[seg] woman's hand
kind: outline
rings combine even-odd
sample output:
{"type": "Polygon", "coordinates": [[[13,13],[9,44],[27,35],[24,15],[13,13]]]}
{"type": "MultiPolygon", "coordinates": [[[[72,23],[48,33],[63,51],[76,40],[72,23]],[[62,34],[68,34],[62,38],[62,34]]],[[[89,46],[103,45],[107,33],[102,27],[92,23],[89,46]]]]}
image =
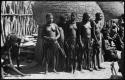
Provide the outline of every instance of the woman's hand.
{"type": "Polygon", "coordinates": [[[56,41],[58,40],[54,37],[51,37],[51,40],[55,42],[56,41]]]}
{"type": "Polygon", "coordinates": [[[84,44],[82,42],[80,46],[83,48],[84,48],[84,44]]]}

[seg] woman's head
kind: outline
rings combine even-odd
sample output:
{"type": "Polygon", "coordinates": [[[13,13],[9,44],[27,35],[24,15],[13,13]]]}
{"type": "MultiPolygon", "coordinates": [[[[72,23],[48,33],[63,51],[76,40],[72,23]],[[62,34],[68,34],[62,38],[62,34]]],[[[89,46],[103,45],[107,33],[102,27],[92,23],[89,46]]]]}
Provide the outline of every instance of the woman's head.
{"type": "Polygon", "coordinates": [[[53,22],[54,21],[52,13],[48,13],[46,16],[46,22],[49,24],[53,22]]]}
{"type": "Polygon", "coordinates": [[[90,19],[90,14],[86,12],[83,14],[83,18],[82,21],[89,21],[90,19]]]}
{"type": "Polygon", "coordinates": [[[71,15],[71,20],[74,21],[76,20],[77,14],[74,12],[72,12],[71,15]]]}
{"type": "Polygon", "coordinates": [[[98,12],[95,14],[96,20],[102,20],[103,17],[101,13],[99,12],[98,12]]]}

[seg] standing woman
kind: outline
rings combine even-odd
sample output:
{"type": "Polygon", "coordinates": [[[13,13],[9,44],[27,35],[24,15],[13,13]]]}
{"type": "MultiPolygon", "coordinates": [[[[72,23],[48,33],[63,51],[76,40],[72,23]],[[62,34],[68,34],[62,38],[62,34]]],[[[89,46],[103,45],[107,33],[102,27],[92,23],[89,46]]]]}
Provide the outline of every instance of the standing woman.
{"type": "Polygon", "coordinates": [[[93,27],[91,28],[93,28],[93,32],[92,32],[94,40],[93,45],[94,46],[93,49],[94,53],[93,51],[94,54],[93,55],[94,69],[97,70],[102,69],[106,69],[102,67],[101,66],[101,58],[102,54],[101,49],[102,44],[101,46],[102,41],[102,37],[100,36],[102,36],[101,32],[103,25],[102,27],[101,21],[103,17],[101,13],[96,13],[95,16],[96,17],[94,21],[93,27]]]}
{"type": "MultiPolygon", "coordinates": [[[[92,39],[93,41],[92,36],[92,28],[90,20],[90,14],[86,12],[83,14],[83,18],[82,21],[79,26],[80,30],[80,42],[82,49],[83,53],[82,51],[81,56],[84,56],[83,59],[83,63],[85,68],[91,71],[93,71],[92,64],[92,54],[93,56],[92,51],[92,39]]],[[[81,65],[82,62],[79,61],[81,65]]],[[[82,57],[81,58],[80,60],[82,60],[82,57]]]]}
{"type": "MultiPolygon", "coordinates": [[[[62,15],[59,17],[59,22],[57,23],[59,27],[58,27],[60,32],[60,38],[58,39],[58,41],[61,47],[64,51],[67,51],[65,50],[65,44],[64,44],[64,41],[65,41],[65,35],[64,35],[64,31],[65,31],[66,23],[67,23],[67,17],[62,15]]],[[[58,67],[59,66],[59,69],[60,69],[64,71],[65,68],[66,68],[66,65],[65,65],[65,60],[66,59],[64,55],[61,54],[59,54],[58,58],[59,57],[59,60],[58,61],[59,61],[58,67]]],[[[61,52],[60,53],[61,53],[61,52]]],[[[66,52],[65,52],[66,53],[66,52]]],[[[66,54],[65,55],[66,55],[66,54]]]]}
{"type": "Polygon", "coordinates": [[[66,63],[67,61],[66,65],[67,63],[67,69],[68,67],[67,71],[71,71],[74,75],[74,73],[76,69],[76,49],[75,51],[76,47],[76,44],[77,40],[76,42],[77,38],[77,30],[78,32],[76,21],[77,14],[74,12],[72,12],[71,15],[71,21],[70,19],[67,23],[66,30],[64,34],[65,34],[65,40],[68,45],[68,50],[67,57],[66,61],[67,59],[66,63]]]}
{"type": "Polygon", "coordinates": [[[53,71],[56,72],[55,65],[56,67],[56,58],[58,54],[56,51],[57,51],[57,45],[56,47],[57,40],[60,36],[59,29],[58,31],[58,26],[54,23],[53,22],[53,17],[52,13],[48,13],[46,16],[46,24],[43,24],[43,25],[39,27],[38,35],[38,39],[40,42],[41,40],[42,44],[38,42],[37,45],[41,44],[42,45],[38,47],[38,46],[36,47],[40,48],[36,50],[39,51],[42,55],[43,53],[42,58],[43,60],[44,58],[45,63],[45,67],[46,65],[45,69],[45,73],[49,72],[48,71],[48,67],[51,56],[53,60],[54,59],[53,71]],[[42,39],[40,40],[39,39],[40,37],[42,39]]]}

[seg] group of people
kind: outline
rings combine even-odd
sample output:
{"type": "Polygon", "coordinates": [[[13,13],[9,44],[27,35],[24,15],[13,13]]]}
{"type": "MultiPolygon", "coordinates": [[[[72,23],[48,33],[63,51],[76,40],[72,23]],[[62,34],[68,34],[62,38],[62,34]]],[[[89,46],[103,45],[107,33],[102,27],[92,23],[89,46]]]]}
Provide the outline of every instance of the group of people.
{"type": "Polygon", "coordinates": [[[104,37],[103,42],[104,46],[103,47],[106,52],[104,53],[108,54],[104,57],[106,57],[106,60],[110,60],[114,58],[109,58],[110,56],[111,55],[107,53],[112,53],[112,52],[116,53],[116,50],[121,51],[122,51],[122,50],[124,46],[124,18],[123,20],[124,16],[122,15],[119,19],[117,23],[115,20],[111,20],[107,21],[105,25],[102,30],[103,36],[104,36],[103,39],[104,37]]]}
{"type": "Polygon", "coordinates": [[[103,41],[103,45],[102,47],[105,52],[104,59],[105,57],[105,61],[117,61],[119,66],[119,72],[121,72],[123,76],[124,79],[125,77],[125,71],[123,67],[124,67],[125,61],[124,46],[124,14],[120,16],[117,23],[116,20],[110,20],[105,23],[105,25],[102,30],[103,36],[102,43],[103,41]]]}
{"type": "MultiPolygon", "coordinates": [[[[103,54],[101,54],[102,36],[102,30],[103,26],[101,22],[101,21],[103,17],[101,13],[96,13],[95,16],[96,17],[94,21],[90,18],[90,14],[86,12],[83,15],[81,23],[76,21],[77,15],[75,12],[72,12],[68,21],[67,16],[60,16],[59,22],[58,23],[54,23],[54,17],[52,13],[48,13],[46,16],[46,24],[42,25],[39,26],[38,36],[39,37],[37,38],[42,40],[42,45],[44,45],[40,48],[42,48],[43,52],[41,52],[42,56],[43,61],[44,59],[45,65],[45,73],[49,72],[48,71],[48,67],[51,65],[52,65],[51,68],[53,67],[53,71],[56,72],[58,68],[64,69],[62,70],[64,71],[70,72],[74,73],[76,69],[82,71],[83,69],[83,68],[91,71],[96,70],[105,69],[105,68],[101,66],[101,56],[99,56],[103,54]],[[53,65],[52,64],[51,61],[52,63],[53,61],[53,65]]],[[[38,40],[38,44],[41,44],[39,41],[38,40]]]]}
{"type": "MultiPolygon", "coordinates": [[[[101,66],[101,56],[103,55],[105,60],[112,61],[118,61],[119,67],[121,72],[125,77],[124,66],[123,66],[125,62],[124,49],[124,14],[120,16],[117,24],[115,21],[111,20],[105,22],[104,27],[101,23],[102,18],[103,18],[101,13],[96,13],[95,16],[95,20],[90,19],[90,14],[86,12],[83,15],[82,20],[83,21],[79,22],[76,21],[77,15],[75,12],[72,12],[68,21],[67,16],[60,16],[59,19],[58,23],[54,23],[54,17],[52,13],[48,13],[46,16],[46,24],[40,25],[38,31],[38,37],[37,41],[36,50],[40,52],[41,56],[42,62],[41,64],[45,64],[45,73],[47,73],[50,67],[55,73],[56,71],[61,69],[63,71],[74,73],[75,71],[76,70],[83,71],[83,69],[86,69],[91,71],[96,70],[105,69],[105,68],[101,66]],[[121,51],[121,58],[119,58],[119,56],[116,51],[121,51]],[[104,53],[104,54],[101,53],[105,52],[104,53]],[[43,46],[38,46],[41,45],[43,46]]],[[[3,74],[3,69],[4,65],[6,65],[11,68],[19,74],[24,75],[23,73],[18,70],[13,66],[11,58],[10,53],[11,52],[16,54],[16,56],[13,55],[12,57],[16,57],[17,63],[17,67],[19,67],[19,58],[18,54],[19,46],[21,39],[18,39],[14,34],[10,34],[8,37],[5,45],[2,52],[7,51],[9,51],[8,57],[7,60],[2,58],[1,60],[2,60],[1,74],[3,74]],[[12,49],[12,51],[9,50],[12,49]],[[9,64],[8,62],[9,59],[9,64]]]]}

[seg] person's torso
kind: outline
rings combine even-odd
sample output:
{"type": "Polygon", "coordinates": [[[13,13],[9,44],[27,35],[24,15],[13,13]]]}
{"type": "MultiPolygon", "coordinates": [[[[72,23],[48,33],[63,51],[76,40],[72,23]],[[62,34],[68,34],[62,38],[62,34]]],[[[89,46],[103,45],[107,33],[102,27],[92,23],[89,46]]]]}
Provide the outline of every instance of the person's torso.
{"type": "Polygon", "coordinates": [[[67,24],[65,23],[61,23],[57,25],[59,26],[60,35],[62,35],[62,37],[65,36],[67,24]]]}
{"type": "Polygon", "coordinates": [[[66,33],[67,35],[68,33],[67,38],[73,39],[76,39],[77,27],[76,23],[69,23],[67,27],[67,31],[66,33]]]}
{"type": "Polygon", "coordinates": [[[87,24],[81,25],[81,37],[86,39],[87,38],[91,38],[91,26],[90,22],[85,23],[87,24]]]}
{"type": "Polygon", "coordinates": [[[99,22],[97,23],[95,23],[95,34],[98,40],[100,40],[101,30],[101,23],[99,22]]]}
{"type": "Polygon", "coordinates": [[[59,40],[63,42],[64,42],[64,32],[62,28],[60,26],[59,28],[60,36],[59,40]]]}
{"type": "Polygon", "coordinates": [[[57,28],[56,30],[56,25],[53,23],[49,25],[45,25],[43,31],[45,36],[52,37],[56,37],[56,32],[57,28]]]}

